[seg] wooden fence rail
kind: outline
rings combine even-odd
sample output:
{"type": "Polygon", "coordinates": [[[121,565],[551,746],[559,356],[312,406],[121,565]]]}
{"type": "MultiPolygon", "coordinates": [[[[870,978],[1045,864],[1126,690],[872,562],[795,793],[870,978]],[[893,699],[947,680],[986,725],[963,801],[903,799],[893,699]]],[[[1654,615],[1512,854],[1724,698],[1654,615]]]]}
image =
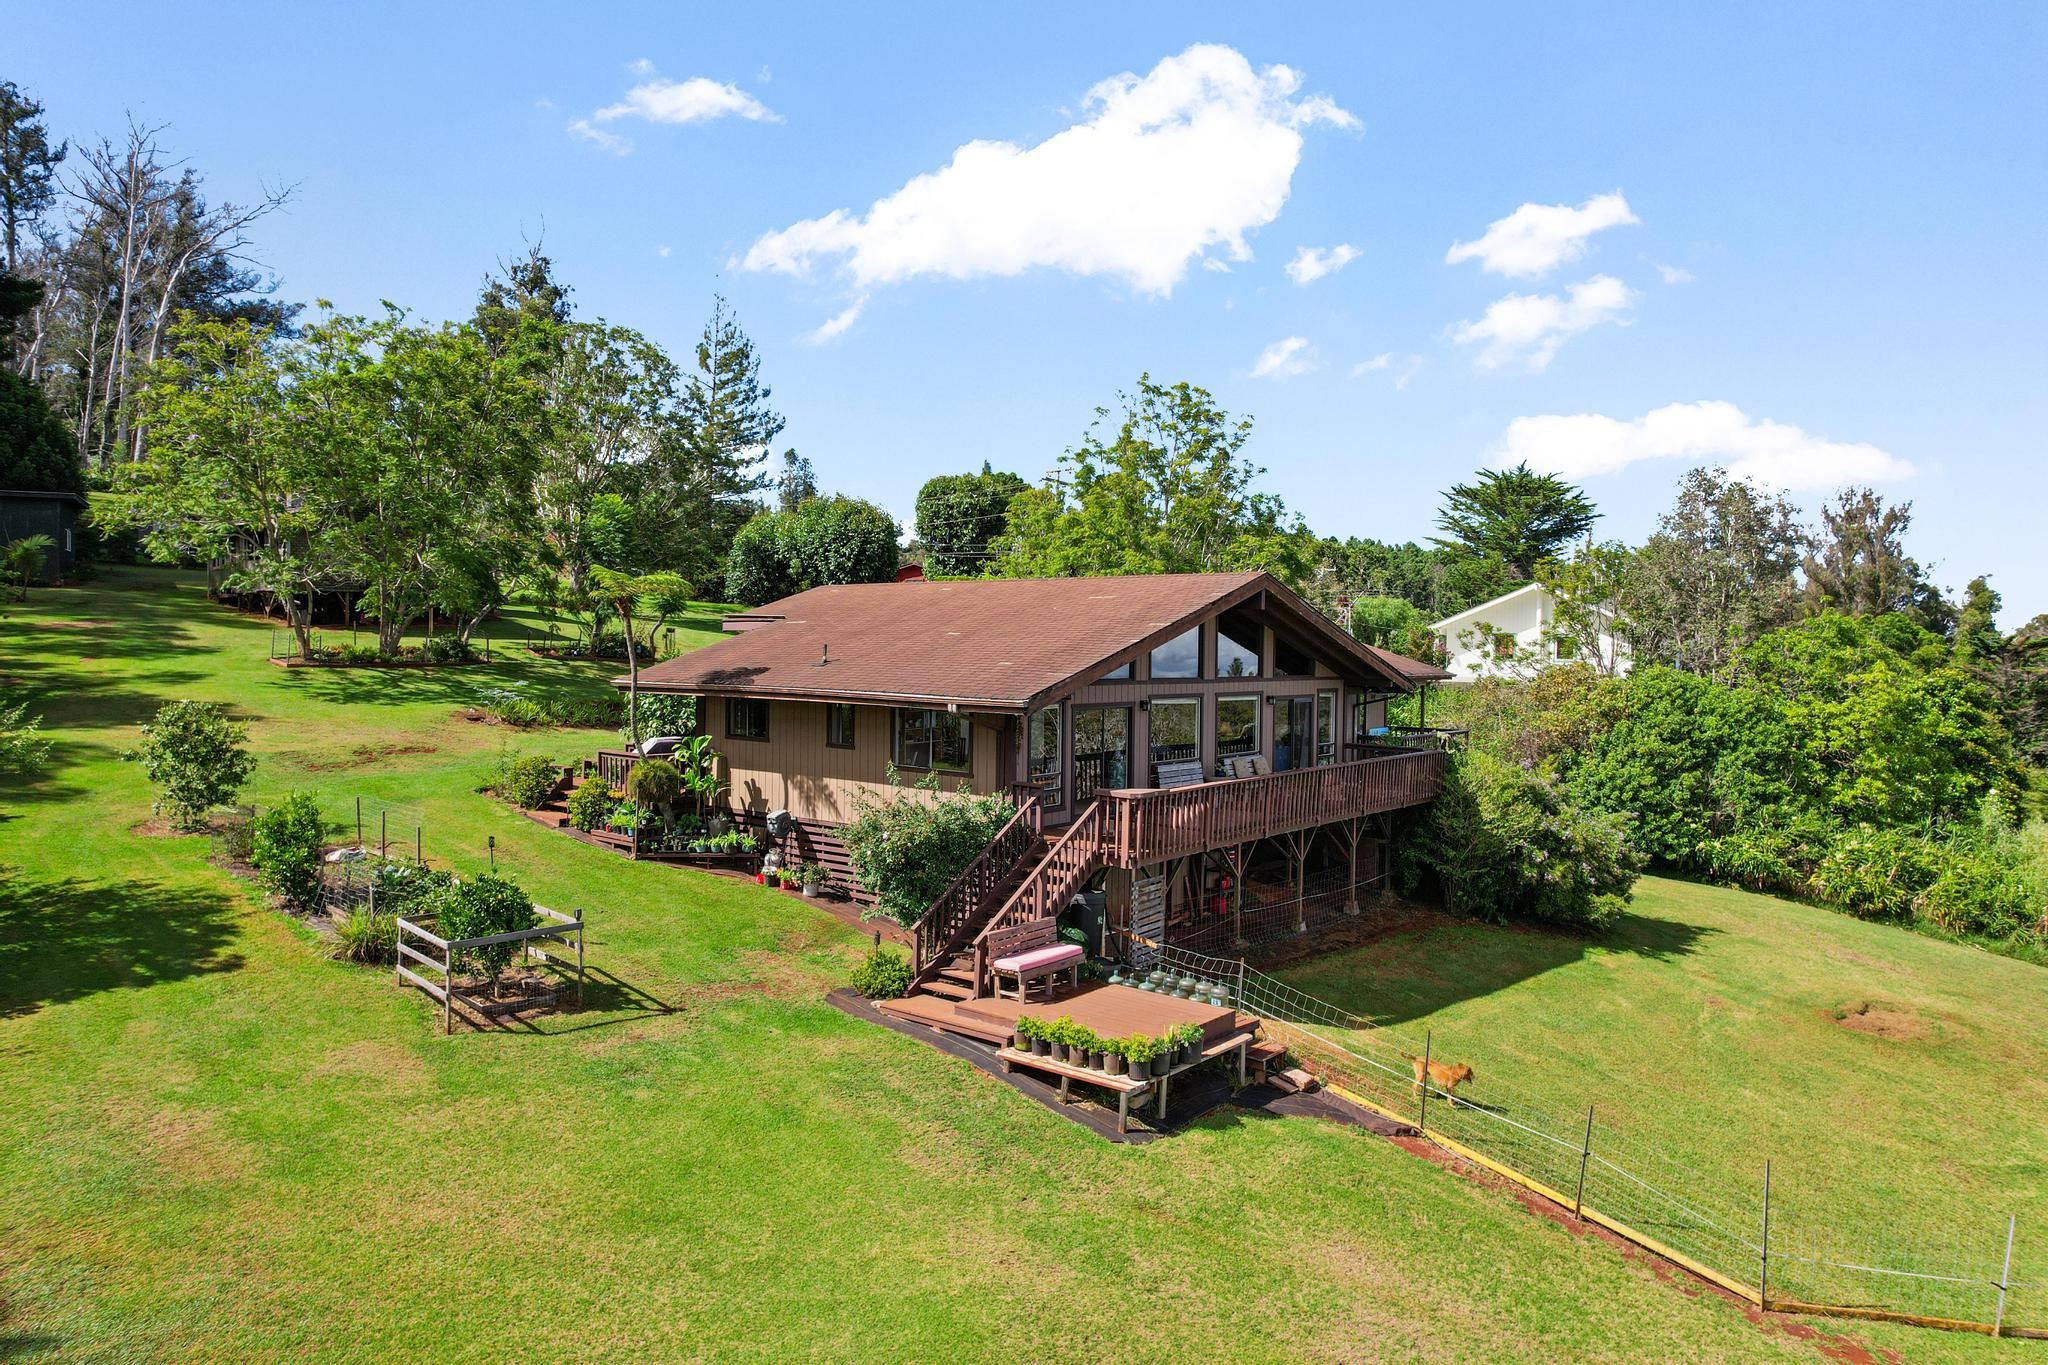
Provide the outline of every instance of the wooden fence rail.
{"type": "Polygon", "coordinates": [[[583,919],[536,906],[535,911],[546,921],[529,929],[464,939],[444,939],[422,925],[403,918],[397,920],[396,980],[402,985],[409,982],[443,1005],[444,1033],[452,1033],[453,1003],[458,999],[482,1013],[481,1007],[455,985],[455,958],[466,949],[518,942],[527,950],[537,951],[544,961],[549,960],[545,951],[532,946],[544,941],[554,941],[574,948],[578,1007],[582,1005],[585,980],[584,927],[583,919]],[[409,960],[440,976],[439,984],[405,965],[409,960]],[[439,957],[411,945],[410,938],[439,951],[439,957]]]}

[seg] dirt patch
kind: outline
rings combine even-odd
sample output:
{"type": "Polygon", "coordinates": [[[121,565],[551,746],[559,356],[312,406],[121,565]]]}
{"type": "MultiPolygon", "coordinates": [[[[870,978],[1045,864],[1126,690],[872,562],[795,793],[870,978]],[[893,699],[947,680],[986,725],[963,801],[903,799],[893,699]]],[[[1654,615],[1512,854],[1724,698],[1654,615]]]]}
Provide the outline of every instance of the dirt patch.
{"type": "Polygon", "coordinates": [[[422,744],[383,744],[359,746],[351,750],[349,758],[309,762],[302,765],[309,771],[334,771],[369,766],[389,758],[407,755],[438,753],[437,746],[422,744]]]}
{"type": "Polygon", "coordinates": [[[1922,1041],[1933,1031],[1926,1020],[1916,1012],[1878,1002],[1861,1001],[1839,1007],[1827,1013],[1842,1027],[1851,1031],[1895,1042],[1922,1041]]]}
{"type": "Polygon", "coordinates": [[[1252,949],[1246,959],[1261,970],[1272,972],[1330,954],[1370,944],[1397,934],[1455,922],[1445,914],[1390,897],[1381,901],[1363,900],[1360,916],[1342,917],[1298,939],[1285,940],[1270,947],[1252,949]]]}
{"type": "Polygon", "coordinates": [[[45,620],[39,623],[45,627],[59,629],[79,629],[84,630],[108,628],[117,624],[110,620],[98,619],[64,620],[45,620]]]}

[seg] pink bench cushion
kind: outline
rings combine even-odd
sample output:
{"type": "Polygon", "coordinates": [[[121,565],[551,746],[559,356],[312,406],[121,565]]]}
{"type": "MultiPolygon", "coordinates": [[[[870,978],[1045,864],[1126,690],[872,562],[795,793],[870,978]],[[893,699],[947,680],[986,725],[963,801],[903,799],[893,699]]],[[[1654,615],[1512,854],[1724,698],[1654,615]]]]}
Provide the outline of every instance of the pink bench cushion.
{"type": "Polygon", "coordinates": [[[998,959],[993,964],[995,971],[1011,974],[1038,971],[1078,961],[1086,955],[1079,945],[1063,944],[1045,947],[998,959]]]}

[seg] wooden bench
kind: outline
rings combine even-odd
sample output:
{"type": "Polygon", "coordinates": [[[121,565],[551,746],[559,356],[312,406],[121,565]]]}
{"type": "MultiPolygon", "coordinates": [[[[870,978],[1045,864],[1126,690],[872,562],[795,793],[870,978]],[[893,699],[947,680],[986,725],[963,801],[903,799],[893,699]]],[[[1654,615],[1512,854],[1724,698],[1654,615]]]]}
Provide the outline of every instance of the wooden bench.
{"type": "Polygon", "coordinates": [[[1206,780],[1199,760],[1185,760],[1159,763],[1155,767],[1155,786],[1159,789],[1169,789],[1199,784],[1206,780]]]}
{"type": "Polygon", "coordinates": [[[986,947],[998,999],[1004,998],[1002,982],[1005,975],[1017,979],[1017,1000],[1028,1000],[1029,986],[1035,981],[1045,981],[1048,999],[1054,982],[1061,973],[1070,973],[1072,987],[1078,988],[1080,966],[1087,956],[1081,946],[1063,943],[1058,937],[1056,918],[1042,918],[989,934],[986,947]]]}

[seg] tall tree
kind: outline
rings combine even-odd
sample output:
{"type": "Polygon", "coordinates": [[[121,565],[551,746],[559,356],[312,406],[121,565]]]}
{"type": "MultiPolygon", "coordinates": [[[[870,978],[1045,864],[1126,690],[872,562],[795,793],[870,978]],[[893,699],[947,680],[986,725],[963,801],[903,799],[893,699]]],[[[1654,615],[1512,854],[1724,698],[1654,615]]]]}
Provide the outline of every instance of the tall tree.
{"type": "Polygon", "coordinates": [[[1502,560],[1518,581],[1534,578],[1539,565],[1555,557],[1560,549],[1586,535],[1599,515],[1592,501],[1578,487],[1552,475],[1537,473],[1524,462],[1509,470],[1481,470],[1473,483],[1457,484],[1445,492],[1437,526],[1446,534],[1434,541],[1437,547],[1502,560]]]}
{"type": "Polygon", "coordinates": [[[571,288],[555,279],[553,260],[543,253],[541,242],[528,243],[524,254],[500,265],[497,273],[486,276],[472,320],[493,356],[505,356],[523,347],[544,350],[548,340],[572,319],[571,288]]]}
{"type": "Polygon", "coordinates": [[[1879,615],[1891,612],[1907,612],[1934,629],[1949,624],[1947,606],[1925,578],[1918,562],[1905,552],[1905,537],[1913,518],[1911,501],[1890,504],[1868,487],[1843,489],[1821,510],[1822,530],[1804,557],[1805,598],[1810,611],[1833,610],[1852,615],[1879,615]]]}
{"type": "Polygon", "coordinates": [[[1621,585],[1619,604],[1636,662],[1657,663],[1718,678],[1724,677],[1741,649],[1797,614],[1795,575],[1807,538],[1797,522],[1798,509],[1782,496],[1765,493],[1719,469],[1695,468],[1684,476],[1674,505],[1636,556],[1621,585]]]}
{"type": "Polygon", "coordinates": [[[1013,498],[1007,531],[997,540],[994,572],[1004,576],[1056,576],[1267,569],[1291,584],[1301,584],[1313,563],[1315,541],[1277,496],[1254,488],[1264,471],[1242,454],[1253,424],[1224,412],[1207,391],[1185,382],[1164,386],[1141,374],[1136,391],[1120,395],[1121,413],[1097,409],[1097,421],[1079,446],[1062,456],[1063,475],[1013,498]]]}
{"type": "Polygon", "coordinates": [[[50,409],[42,393],[34,385],[7,370],[0,370],[0,488],[84,492],[83,471],[77,460],[65,425],[50,409]]]}
{"type": "Polygon", "coordinates": [[[759,467],[786,424],[782,415],[770,406],[772,390],[760,380],[760,357],[723,296],[714,296],[714,309],[695,350],[696,368],[687,377],[680,405],[708,479],[728,495],[751,493],[767,485],[759,467]]]}
{"type": "Polygon", "coordinates": [[[940,475],[927,480],[920,489],[915,503],[915,534],[925,551],[924,571],[933,576],[970,576],[982,574],[988,565],[991,544],[1006,530],[1011,502],[1030,486],[1020,477],[1006,471],[994,471],[985,460],[979,473],[940,475]]]}
{"type": "Polygon", "coordinates": [[[812,463],[792,448],[783,452],[781,471],[776,480],[778,510],[789,512],[820,495],[812,463]]]}
{"type": "Polygon", "coordinates": [[[160,437],[149,459],[124,469],[119,488],[126,492],[108,518],[114,526],[137,530],[152,558],[173,563],[195,556],[230,566],[223,585],[233,590],[270,594],[283,603],[303,657],[311,657],[310,606],[312,596],[350,583],[350,555],[338,532],[353,493],[350,470],[322,434],[324,415],[307,383],[308,356],[247,322],[194,319],[172,328],[167,358],[156,366],[138,402],[160,437]]]}
{"type": "Polygon", "coordinates": [[[69,147],[63,142],[51,145],[43,118],[45,106],[27,97],[13,82],[0,82],[0,246],[4,246],[4,271],[10,274],[18,273],[22,245],[54,201],[57,191],[57,170],[69,147]]]}
{"type": "Polygon", "coordinates": [[[890,581],[896,571],[899,528],[886,511],[869,503],[840,495],[810,500],[787,512],[764,512],[747,523],[735,537],[725,565],[726,592],[732,600],[753,606],[820,585],[890,581]]]}

